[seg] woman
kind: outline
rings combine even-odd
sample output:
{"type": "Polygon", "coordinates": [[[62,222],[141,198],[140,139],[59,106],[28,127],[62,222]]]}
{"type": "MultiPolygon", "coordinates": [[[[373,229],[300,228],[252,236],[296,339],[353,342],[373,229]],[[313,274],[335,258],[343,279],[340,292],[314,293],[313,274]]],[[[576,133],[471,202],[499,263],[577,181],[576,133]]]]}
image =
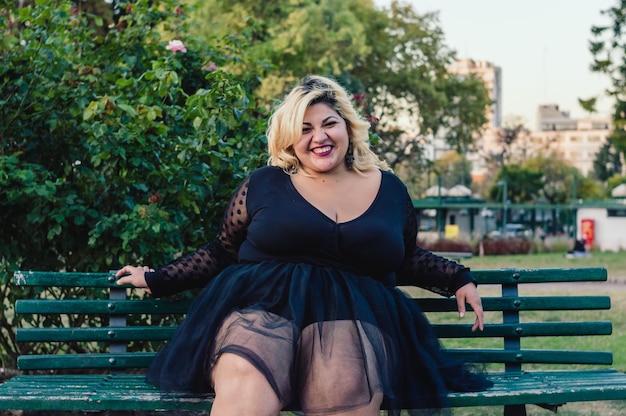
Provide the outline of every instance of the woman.
{"type": "Polygon", "coordinates": [[[416,246],[416,217],[406,188],[368,147],[368,123],[358,116],[345,90],[331,79],[310,75],[292,90],[270,118],[267,133],[271,165],[253,172],[239,187],[228,205],[220,232],[216,239],[193,253],[152,272],[143,267],[126,266],[118,271],[118,283],[147,288],[155,296],[163,296],[194,287],[205,287],[171,341],[160,351],[148,371],[147,379],[165,391],[200,392],[214,391],[216,395],[211,415],[277,415],[281,409],[300,406],[305,414],[378,415],[380,408],[444,408],[447,390],[479,390],[489,386],[485,379],[466,370],[464,366],[445,357],[430,326],[418,307],[394,286],[417,285],[457,299],[460,315],[469,303],[477,315],[473,330],[483,329],[483,311],[475,283],[468,269],[416,246]]]}

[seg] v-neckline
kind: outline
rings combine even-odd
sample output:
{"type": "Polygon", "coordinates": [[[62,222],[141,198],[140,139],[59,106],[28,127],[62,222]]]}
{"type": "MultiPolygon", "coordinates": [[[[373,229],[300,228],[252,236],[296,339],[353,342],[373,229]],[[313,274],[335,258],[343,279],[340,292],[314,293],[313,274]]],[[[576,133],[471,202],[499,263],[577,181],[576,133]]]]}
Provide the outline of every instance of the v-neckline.
{"type": "Polygon", "coordinates": [[[380,171],[380,181],[375,195],[372,201],[363,212],[352,218],[348,220],[339,222],[332,218],[326,214],[314,204],[302,195],[298,190],[292,180],[291,175],[287,175],[289,184],[292,190],[303,202],[329,221],[338,226],[350,223],[358,220],[368,214],[371,210],[378,200],[381,193],[382,188],[384,179],[384,172],[380,171]]]}

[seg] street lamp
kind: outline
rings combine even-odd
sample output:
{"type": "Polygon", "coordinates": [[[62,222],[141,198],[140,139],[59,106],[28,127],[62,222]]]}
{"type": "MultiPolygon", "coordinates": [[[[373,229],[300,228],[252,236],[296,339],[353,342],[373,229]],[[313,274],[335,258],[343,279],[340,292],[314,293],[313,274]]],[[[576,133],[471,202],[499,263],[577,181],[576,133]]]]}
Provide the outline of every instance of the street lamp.
{"type": "Polygon", "coordinates": [[[508,181],[504,180],[503,181],[499,181],[495,184],[503,187],[502,206],[503,204],[502,213],[503,211],[502,226],[502,236],[506,238],[507,209],[506,207],[507,203],[507,195],[508,193],[507,182],[508,181]]]}

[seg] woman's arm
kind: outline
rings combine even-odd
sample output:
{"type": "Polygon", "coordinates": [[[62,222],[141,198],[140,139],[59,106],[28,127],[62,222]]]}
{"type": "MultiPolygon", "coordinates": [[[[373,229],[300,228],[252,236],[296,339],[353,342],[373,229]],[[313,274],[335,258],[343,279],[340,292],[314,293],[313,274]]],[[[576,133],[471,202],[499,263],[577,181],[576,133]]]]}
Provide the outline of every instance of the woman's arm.
{"type": "Polygon", "coordinates": [[[470,304],[476,315],[476,321],[471,330],[483,329],[483,310],[481,300],[477,290],[477,283],[468,268],[460,264],[437,255],[418,246],[416,241],[417,235],[417,218],[411,200],[407,197],[407,218],[404,232],[405,248],[405,259],[400,269],[396,274],[396,285],[411,285],[420,287],[447,297],[456,296],[460,317],[464,316],[466,309],[466,304],[470,304]]]}
{"type": "Polygon", "coordinates": [[[236,262],[239,248],[246,236],[249,217],[246,208],[246,201],[249,177],[239,187],[232,197],[224,215],[220,232],[215,239],[197,250],[191,253],[155,270],[150,270],[146,267],[125,266],[117,272],[118,284],[130,284],[136,287],[145,287],[154,297],[159,297],[174,294],[188,289],[202,287],[227,266],[236,262]]]}

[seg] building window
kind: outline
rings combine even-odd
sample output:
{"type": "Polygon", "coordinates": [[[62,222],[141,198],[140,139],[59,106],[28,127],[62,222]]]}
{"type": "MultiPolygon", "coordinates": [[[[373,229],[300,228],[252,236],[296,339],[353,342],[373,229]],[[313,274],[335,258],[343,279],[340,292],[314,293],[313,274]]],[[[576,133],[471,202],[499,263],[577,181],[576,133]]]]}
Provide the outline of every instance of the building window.
{"type": "Polygon", "coordinates": [[[609,208],[611,209],[607,209],[607,216],[610,217],[626,217],[626,208],[609,208]]]}

